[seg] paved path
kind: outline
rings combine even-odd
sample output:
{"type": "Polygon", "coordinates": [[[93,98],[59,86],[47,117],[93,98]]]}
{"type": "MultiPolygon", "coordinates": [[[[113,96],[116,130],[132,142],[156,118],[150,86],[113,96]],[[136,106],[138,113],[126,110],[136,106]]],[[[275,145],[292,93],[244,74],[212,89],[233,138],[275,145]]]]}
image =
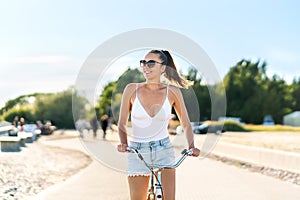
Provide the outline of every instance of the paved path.
{"type": "MultiPolygon", "coordinates": [[[[284,200],[282,199],[296,200],[300,199],[300,187],[287,182],[285,182],[260,174],[251,172],[232,166],[227,165],[223,163],[208,159],[189,158],[177,169],[177,200],[184,200],[229,200],[227,199],[236,200],[240,199],[247,200],[284,200]]],[[[37,195],[34,199],[55,200],[77,200],[111,199],[128,200],[128,185],[126,181],[126,177],[124,173],[110,168],[116,166],[116,168],[123,168],[123,157],[115,157],[104,152],[105,148],[115,148],[116,142],[111,142],[100,140],[93,140],[90,138],[86,138],[85,146],[89,146],[88,150],[95,154],[99,153],[104,155],[98,155],[92,163],[86,168],[63,183],[54,186],[49,188],[37,195]],[[96,160],[99,159],[107,159],[110,167],[105,166],[96,160]]],[[[86,151],[78,139],[52,140],[46,144],[58,146],[65,148],[71,148],[86,151]]],[[[114,140],[114,138],[109,139],[114,140]]]]}

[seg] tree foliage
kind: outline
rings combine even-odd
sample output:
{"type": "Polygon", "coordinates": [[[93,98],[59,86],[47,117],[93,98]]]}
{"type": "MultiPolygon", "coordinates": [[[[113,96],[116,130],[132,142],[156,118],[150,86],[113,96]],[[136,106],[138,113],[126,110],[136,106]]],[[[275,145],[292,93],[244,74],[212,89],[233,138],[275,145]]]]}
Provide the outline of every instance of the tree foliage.
{"type": "Polygon", "coordinates": [[[293,111],[300,111],[300,78],[297,79],[299,80],[295,79],[294,79],[292,84],[290,86],[290,91],[292,95],[292,97],[294,101],[294,102],[291,107],[293,111]]]}
{"type": "MultiPolygon", "coordinates": [[[[49,120],[56,126],[59,128],[74,128],[74,123],[72,105],[72,87],[66,90],[55,94],[35,94],[35,100],[33,104],[25,103],[25,102],[23,97],[19,97],[9,102],[14,102],[15,106],[11,107],[11,103],[9,104],[9,108],[5,107],[6,112],[2,116],[3,119],[11,122],[15,116],[24,117],[27,123],[35,123],[35,121],[40,120],[44,122],[49,120]]],[[[77,106],[79,109],[83,109],[86,102],[83,98],[78,97],[74,96],[79,100],[76,102],[79,102],[77,106]]]]}
{"type": "MultiPolygon", "coordinates": [[[[189,80],[194,81],[194,85],[187,90],[182,89],[184,99],[191,121],[208,120],[212,119],[216,120],[217,116],[221,116],[222,112],[218,113],[213,116],[212,111],[212,106],[219,106],[220,108],[214,109],[221,112],[222,108],[227,106],[227,116],[240,117],[245,123],[261,124],[265,115],[272,115],[276,123],[282,123],[283,116],[291,112],[300,110],[300,78],[294,79],[293,83],[289,85],[281,78],[276,74],[271,77],[266,76],[267,64],[261,61],[253,62],[250,60],[242,59],[231,68],[224,78],[223,82],[216,85],[208,85],[203,83],[202,78],[196,69],[192,67],[188,70],[186,77],[189,80]],[[223,105],[223,97],[226,96],[227,105],[223,105]],[[215,105],[212,104],[212,98],[217,98],[215,105]],[[227,90],[224,94],[223,86],[227,90]]],[[[78,117],[79,113],[86,109],[87,99],[74,93],[73,87],[66,90],[55,94],[38,93],[19,96],[18,98],[8,101],[0,111],[1,120],[12,121],[15,116],[24,117],[27,122],[34,122],[37,120],[50,120],[59,128],[74,128],[74,122],[78,117]],[[34,104],[30,101],[35,98],[34,104]]],[[[117,120],[119,113],[121,100],[124,89],[128,83],[136,83],[145,81],[145,78],[139,69],[132,69],[128,68],[117,80],[109,83],[103,89],[98,105],[95,109],[99,115],[107,114],[117,120]]]]}
{"type": "Polygon", "coordinates": [[[43,93],[34,93],[32,94],[22,95],[14,99],[10,100],[5,103],[5,106],[0,109],[0,115],[4,114],[7,111],[13,108],[19,107],[26,106],[29,104],[30,104],[30,98],[34,98],[39,95],[43,93]]]}
{"type": "Polygon", "coordinates": [[[19,118],[23,117],[26,121],[24,122],[29,123],[34,123],[36,120],[35,116],[32,109],[30,107],[26,106],[23,106],[19,108],[14,107],[9,110],[2,115],[4,116],[2,116],[5,121],[12,122],[14,120],[15,116],[18,116],[19,118]]]}
{"type": "Polygon", "coordinates": [[[292,111],[291,106],[293,102],[293,98],[285,81],[275,74],[272,78],[268,78],[266,74],[266,63],[258,61],[253,63],[252,61],[243,59],[230,69],[224,79],[224,84],[226,89],[227,103],[227,115],[231,116],[240,117],[247,123],[253,123],[257,124],[262,123],[263,117],[268,114],[272,115],[276,123],[281,123],[284,115],[292,111]]]}
{"type": "Polygon", "coordinates": [[[186,77],[187,79],[194,82],[194,84],[187,90],[183,89],[181,90],[182,92],[186,107],[188,111],[189,115],[191,121],[200,121],[207,120],[211,118],[211,103],[209,91],[207,86],[202,84],[202,79],[198,72],[194,67],[190,67],[188,71],[188,73],[186,77]],[[191,99],[192,99],[191,95],[188,94],[192,92],[195,96],[195,100],[190,103],[191,99]]]}
{"type": "Polygon", "coordinates": [[[107,84],[104,88],[100,97],[100,102],[99,100],[98,108],[100,112],[101,115],[106,114],[110,117],[112,117],[116,120],[118,120],[119,112],[121,101],[122,94],[126,86],[130,83],[136,83],[144,81],[145,79],[143,75],[140,70],[136,69],[131,70],[133,69],[128,68],[118,79],[117,81],[111,82],[107,84]]]}

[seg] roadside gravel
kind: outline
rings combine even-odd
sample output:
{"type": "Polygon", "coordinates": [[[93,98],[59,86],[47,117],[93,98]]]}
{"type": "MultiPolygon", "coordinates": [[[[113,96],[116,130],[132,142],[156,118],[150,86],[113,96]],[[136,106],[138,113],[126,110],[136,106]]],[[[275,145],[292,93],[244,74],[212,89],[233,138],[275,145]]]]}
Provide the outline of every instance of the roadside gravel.
{"type": "Polygon", "coordinates": [[[277,169],[272,168],[244,162],[221,156],[216,155],[211,153],[211,154],[208,155],[208,158],[215,160],[231,165],[248,170],[252,172],[260,173],[265,175],[270,176],[284,181],[291,182],[289,183],[300,185],[300,174],[288,171],[287,170],[277,169]]]}

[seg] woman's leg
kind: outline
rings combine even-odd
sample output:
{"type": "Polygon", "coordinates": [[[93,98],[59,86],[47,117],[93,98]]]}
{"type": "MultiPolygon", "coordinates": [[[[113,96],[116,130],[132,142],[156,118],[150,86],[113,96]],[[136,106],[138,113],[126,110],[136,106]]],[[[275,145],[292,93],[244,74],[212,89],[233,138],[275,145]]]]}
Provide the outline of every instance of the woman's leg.
{"type": "Polygon", "coordinates": [[[150,176],[129,176],[128,179],[129,186],[130,188],[130,192],[131,200],[142,200],[146,199],[147,195],[149,180],[150,176]]]}
{"type": "Polygon", "coordinates": [[[175,189],[176,185],[175,180],[175,169],[164,169],[161,173],[161,178],[163,189],[163,194],[164,200],[175,200],[175,189]]]}

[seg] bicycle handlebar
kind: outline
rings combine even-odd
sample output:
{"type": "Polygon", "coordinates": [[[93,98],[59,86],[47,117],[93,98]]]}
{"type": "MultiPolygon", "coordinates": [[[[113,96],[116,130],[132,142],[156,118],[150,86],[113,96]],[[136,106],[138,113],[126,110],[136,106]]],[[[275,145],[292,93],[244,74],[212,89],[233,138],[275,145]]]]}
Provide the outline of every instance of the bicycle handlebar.
{"type": "Polygon", "coordinates": [[[185,149],[181,152],[182,156],[179,158],[177,160],[174,164],[170,165],[164,165],[154,164],[150,164],[146,163],[143,157],[136,148],[128,146],[127,148],[126,146],[126,150],[130,152],[136,153],[141,160],[150,168],[155,169],[153,168],[166,169],[170,169],[177,168],[183,161],[188,155],[192,155],[193,154],[193,150],[191,149],[189,150],[185,149]]]}

